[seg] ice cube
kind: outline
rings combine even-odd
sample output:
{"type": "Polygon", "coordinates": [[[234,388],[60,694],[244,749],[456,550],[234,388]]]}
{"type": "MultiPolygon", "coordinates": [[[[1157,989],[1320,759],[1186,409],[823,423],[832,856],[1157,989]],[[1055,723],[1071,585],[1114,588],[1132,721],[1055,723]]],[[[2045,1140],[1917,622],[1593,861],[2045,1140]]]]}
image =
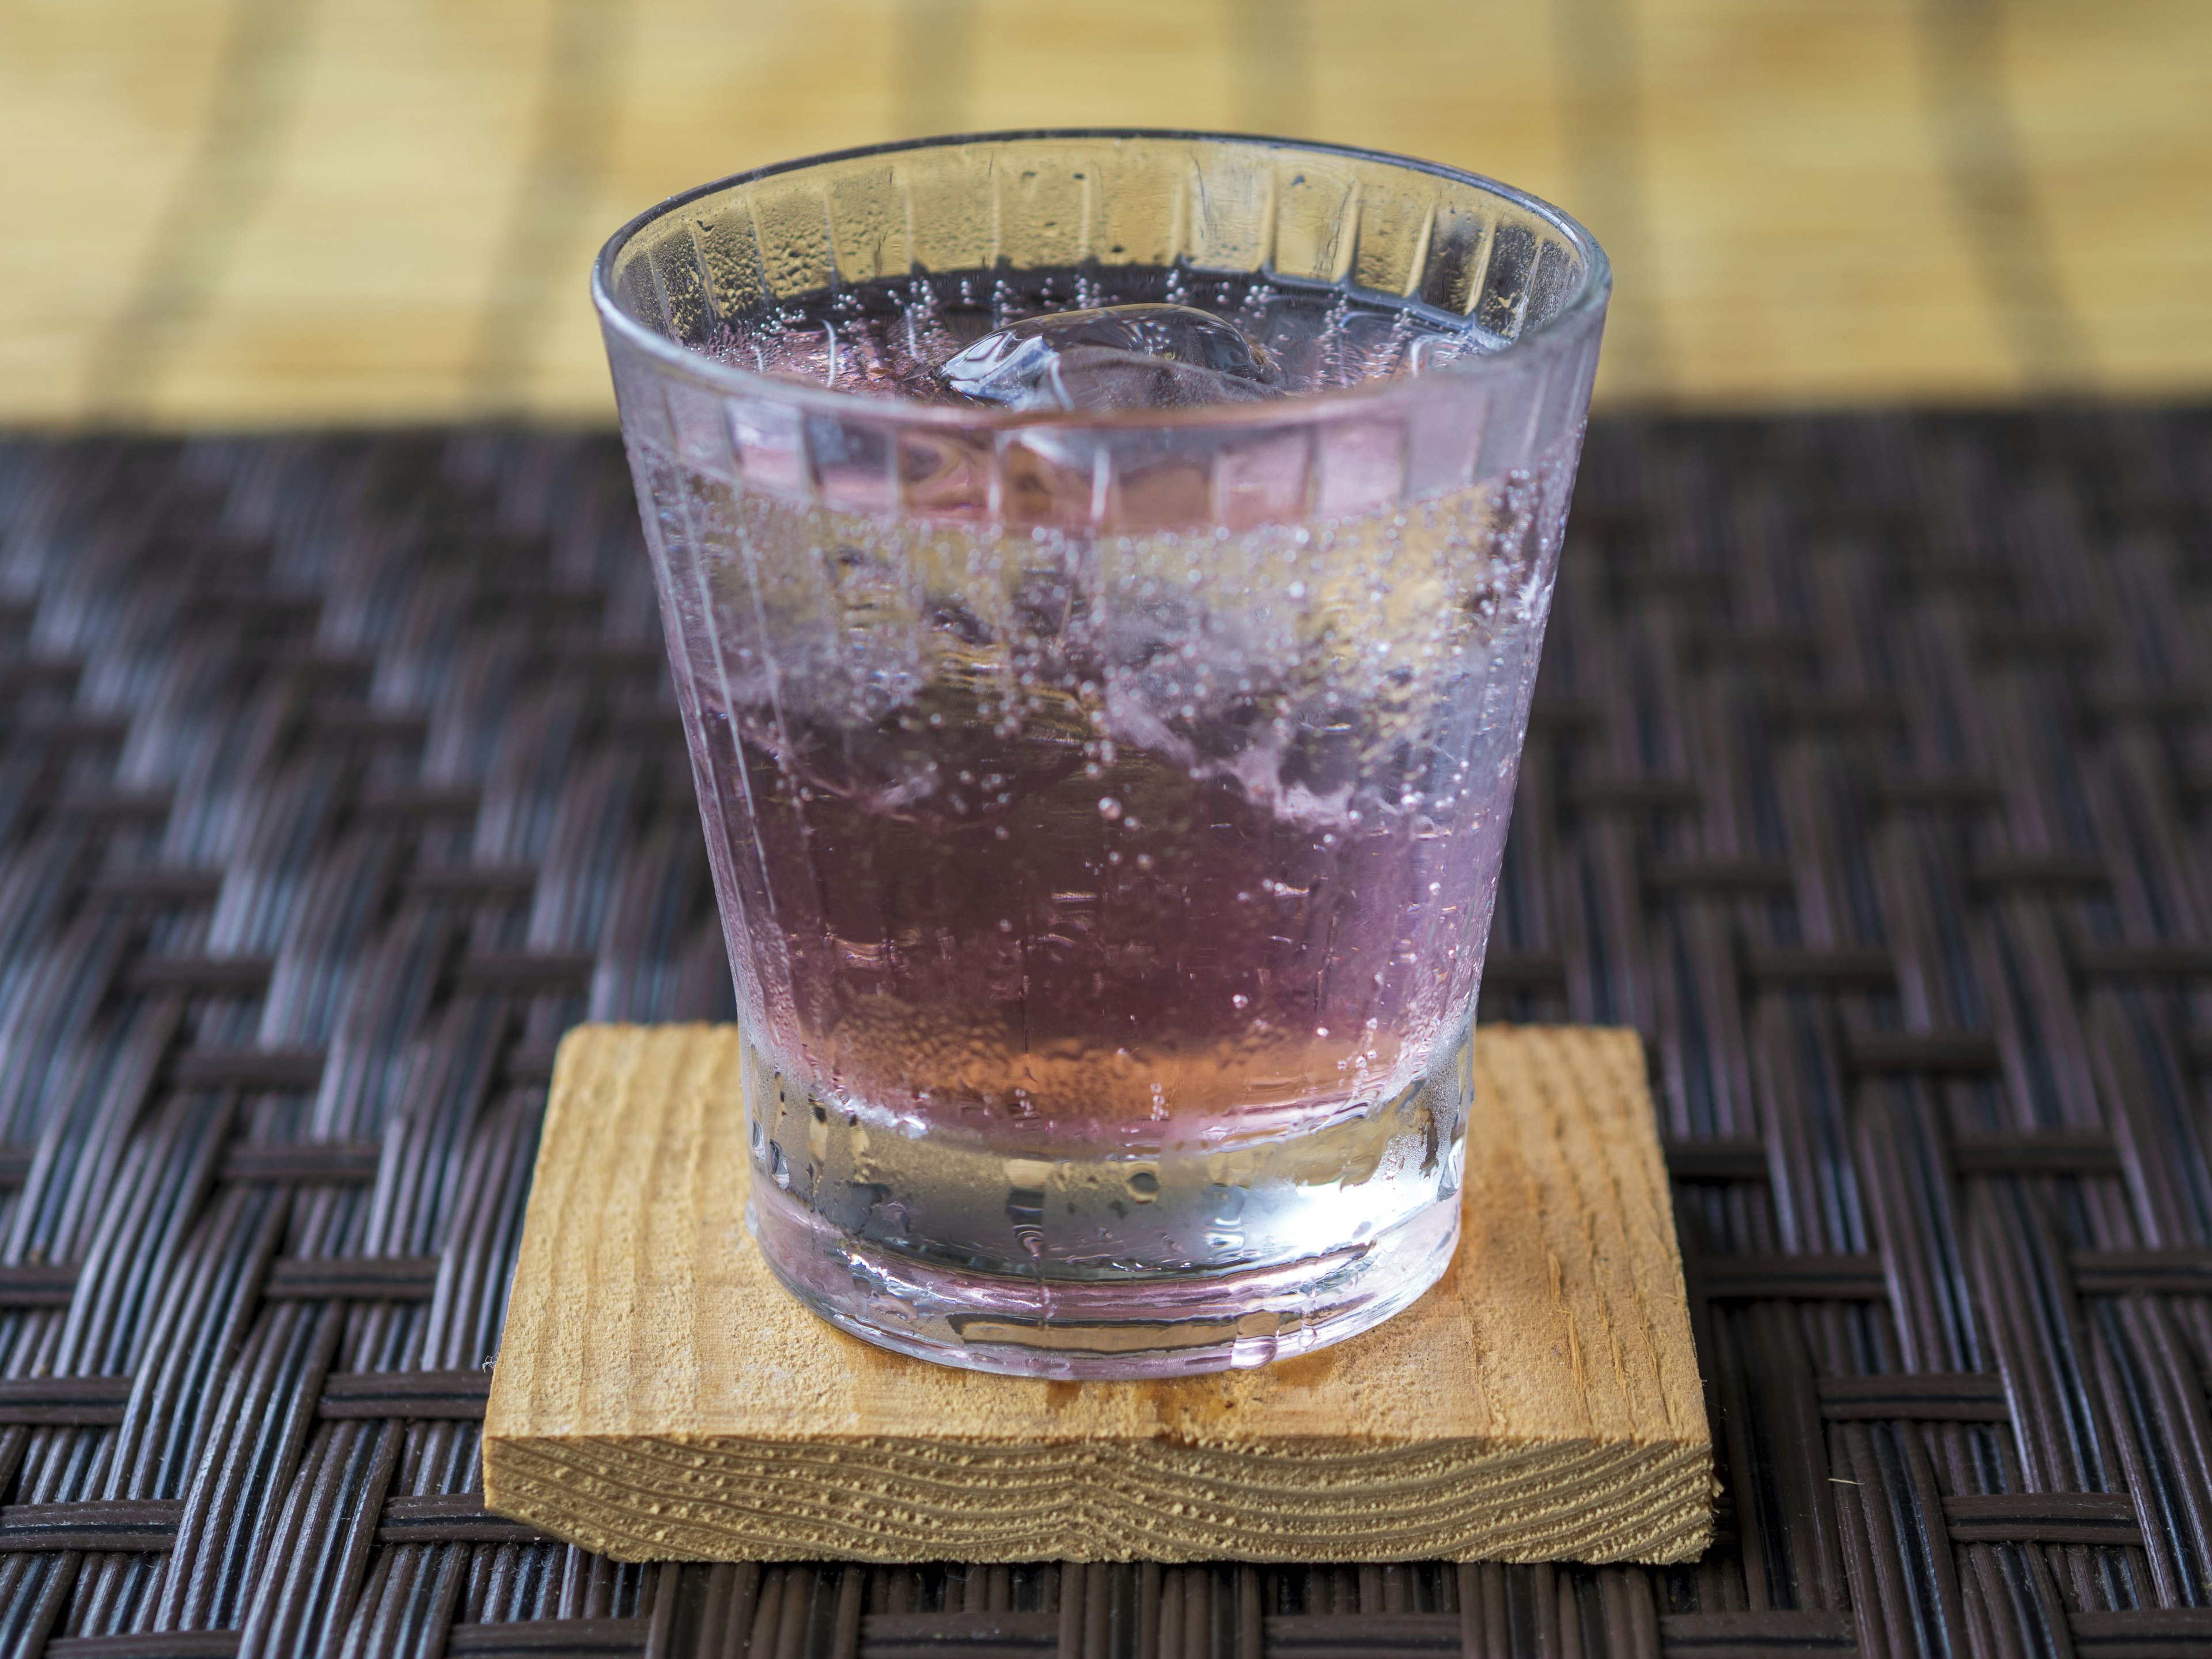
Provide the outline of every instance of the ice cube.
{"type": "Polygon", "coordinates": [[[1255,400],[1279,395],[1279,377],[1273,360],[1228,321],[1192,307],[1148,302],[1049,313],[1018,321],[978,339],[941,365],[938,373],[949,389],[969,398],[1018,410],[1099,411],[1124,409],[1176,408],[1255,400]]]}

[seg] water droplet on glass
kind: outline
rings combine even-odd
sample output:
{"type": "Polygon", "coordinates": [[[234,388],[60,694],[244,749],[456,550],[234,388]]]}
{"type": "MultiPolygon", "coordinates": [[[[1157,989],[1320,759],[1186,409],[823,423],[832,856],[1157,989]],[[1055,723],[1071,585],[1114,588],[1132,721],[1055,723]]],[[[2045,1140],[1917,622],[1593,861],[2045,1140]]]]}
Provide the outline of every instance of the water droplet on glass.
{"type": "Polygon", "coordinates": [[[1097,804],[1097,810],[1101,817],[1109,823],[1118,821],[1122,817],[1124,810],[1121,802],[1111,795],[1101,797],[1097,804]]]}

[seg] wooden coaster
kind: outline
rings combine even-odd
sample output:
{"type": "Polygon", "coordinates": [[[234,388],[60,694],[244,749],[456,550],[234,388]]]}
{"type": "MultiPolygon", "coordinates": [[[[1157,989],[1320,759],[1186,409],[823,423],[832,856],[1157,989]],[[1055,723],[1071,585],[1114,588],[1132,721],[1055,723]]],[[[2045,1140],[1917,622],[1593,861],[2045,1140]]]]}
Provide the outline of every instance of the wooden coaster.
{"type": "Polygon", "coordinates": [[[582,1026],[562,1042],[483,1440],[487,1506],[620,1559],[1386,1561],[1415,1559],[1677,1562],[1701,1553],[1711,1530],[1711,1443],[1641,1045],[1626,1030],[1485,1027],[1474,1045],[1478,1099],[1468,1152],[1465,1236],[1453,1271],[1413,1309],[1363,1337],[1273,1366],[1166,1382],[1076,1384],[967,1373],[892,1354],[836,1332],[780,1289],[749,1237],[737,1035],[731,1027],[582,1026]]]}

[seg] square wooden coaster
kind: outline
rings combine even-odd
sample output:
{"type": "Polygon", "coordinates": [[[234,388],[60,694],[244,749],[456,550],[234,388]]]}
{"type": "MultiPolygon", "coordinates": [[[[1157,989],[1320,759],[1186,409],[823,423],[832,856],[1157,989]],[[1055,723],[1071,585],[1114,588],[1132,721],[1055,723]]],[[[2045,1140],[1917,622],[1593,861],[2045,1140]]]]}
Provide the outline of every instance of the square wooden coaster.
{"type": "Polygon", "coordinates": [[[1164,1382],[1075,1383],[981,1376],[897,1356],[834,1331],[779,1288],[743,1220],[747,1182],[736,1031],[726,1027],[584,1026],[562,1043],[483,1443],[488,1507],[621,1559],[1383,1561],[1414,1559],[1675,1562],[1695,1558],[1709,1540],[1713,1491],[1709,1433],[1643,1054],[1632,1032],[1577,1028],[1483,1028],[1474,1045],[1478,1098],[1468,1141],[1464,1238],[1452,1271],[1413,1308],[1364,1336],[1269,1367],[1164,1382]]]}

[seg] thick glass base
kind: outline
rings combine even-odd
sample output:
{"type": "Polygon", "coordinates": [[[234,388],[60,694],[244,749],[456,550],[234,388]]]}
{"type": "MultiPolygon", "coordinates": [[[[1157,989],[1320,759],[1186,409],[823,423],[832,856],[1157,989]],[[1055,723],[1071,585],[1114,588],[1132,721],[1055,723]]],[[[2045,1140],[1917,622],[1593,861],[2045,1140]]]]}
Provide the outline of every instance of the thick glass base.
{"type": "Polygon", "coordinates": [[[921,1260],[840,1232],[771,1184],[755,1184],[748,1218],[765,1258],[787,1288],[816,1313],[853,1336],[917,1358],[992,1373],[1077,1380],[1154,1378],[1256,1366],[1340,1341],[1383,1322],[1416,1301],[1448,1268],[1459,1237],[1460,1206],[1456,1193],[1435,1201],[1380,1235],[1328,1255],[1257,1268],[1184,1275],[1126,1274],[1073,1279],[983,1272],[921,1260]]]}
{"type": "Polygon", "coordinates": [[[1465,1035],[1437,1050],[1431,1069],[1386,1098],[1215,1116],[987,1120],[981,1130],[939,1102],[933,1119],[837,1097],[810,1085],[749,1042],[743,1060],[752,1167],[750,1224],[767,1262],[800,1300],[843,1330],[889,1348],[971,1370],[1068,1378],[1159,1377],[1264,1364],[1353,1335],[1409,1305],[1445,1271],[1457,1237],[1472,1053],[1465,1035]]]}

